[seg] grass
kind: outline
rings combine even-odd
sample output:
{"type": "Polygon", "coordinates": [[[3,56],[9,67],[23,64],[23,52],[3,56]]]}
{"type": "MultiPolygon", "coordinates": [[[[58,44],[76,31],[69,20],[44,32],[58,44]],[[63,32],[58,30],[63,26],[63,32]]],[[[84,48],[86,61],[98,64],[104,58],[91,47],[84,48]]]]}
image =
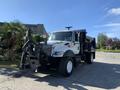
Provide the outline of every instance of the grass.
{"type": "Polygon", "coordinates": [[[13,68],[17,68],[19,64],[19,61],[12,61],[4,60],[0,60],[0,67],[13,68]]]}
{"type": "Polygon", "coordinates": [[[20,62],[20,59],[17,55],[16,58],[15,60],[10,60],[6,59],[7,58],[1,55],[0,56],[0,67],[13,68],[17,68],[18,67],[20,62]]]}
{"type": "Polygon", "coordinates": [[[109,52],[116,53],[120,53],[120,50],[108,50],[102,49],[98,49],[95,51],[102,52],[109,52]]]}

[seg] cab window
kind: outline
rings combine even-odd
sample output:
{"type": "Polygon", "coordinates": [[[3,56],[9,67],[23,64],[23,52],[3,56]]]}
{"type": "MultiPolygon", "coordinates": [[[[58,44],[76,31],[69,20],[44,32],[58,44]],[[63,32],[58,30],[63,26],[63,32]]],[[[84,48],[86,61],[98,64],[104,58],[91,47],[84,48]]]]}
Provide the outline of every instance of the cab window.
{"type": "Polygon", "coordinates": [[[78,41],[78,35],[79,34],[75,33],[75,41],[78,41]]]}

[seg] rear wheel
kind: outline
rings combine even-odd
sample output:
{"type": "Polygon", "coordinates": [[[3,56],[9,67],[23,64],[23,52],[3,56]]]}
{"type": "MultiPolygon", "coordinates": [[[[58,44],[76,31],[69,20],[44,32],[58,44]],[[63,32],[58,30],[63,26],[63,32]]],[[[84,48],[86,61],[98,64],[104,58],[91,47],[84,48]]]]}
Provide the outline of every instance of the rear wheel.
{"type": "Polygon", "coordinates": [[[92,64],[94,60],[94,54],[92,53],[86,53],[86,58],[85,62],[88,64],[92,64]]]}
{"type": "Polygon", "coordinates": [[[63,75],[67,77],[71,75],[74,67],[73,63],[73,59],[71,57],[68,57],[64,58],[64,59],[60,61],[59,70],[59,72],[63,75]]]}

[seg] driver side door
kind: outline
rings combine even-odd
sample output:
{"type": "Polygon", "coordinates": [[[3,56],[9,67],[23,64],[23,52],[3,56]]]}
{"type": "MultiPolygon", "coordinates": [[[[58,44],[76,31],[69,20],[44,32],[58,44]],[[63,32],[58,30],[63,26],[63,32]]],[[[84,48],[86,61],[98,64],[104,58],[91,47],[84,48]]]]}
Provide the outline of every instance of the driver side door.
{"type": "Polygon", "coordinates": [[[74,54],[78,54],[80,49],[80,45],[78,35],[80,35],[76,32],[74,32],[73,35],[74,39],[73,37],[73,41],[72,45],[73,43],[73,48],[72,49],[74,53],[74,54]]]}

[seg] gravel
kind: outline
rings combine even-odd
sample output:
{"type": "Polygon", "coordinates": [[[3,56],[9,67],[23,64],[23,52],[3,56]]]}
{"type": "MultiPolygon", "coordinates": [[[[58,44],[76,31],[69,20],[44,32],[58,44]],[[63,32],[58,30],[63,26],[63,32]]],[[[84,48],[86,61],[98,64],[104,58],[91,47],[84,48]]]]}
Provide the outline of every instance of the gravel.
{"type": "Polygon", "coordinates": [[[85,64],[81,64],[76,68],[75,68],[73,73],[72,76],[71,76],[67,78],[60,76],[57,72],[53,70],[49,71],[48,70],[44,71],[42,70],[38,73],[33,73],[27,70],[25,71],[19,71],[15,69],[5,68],[0,68],[0,90],[120,90],[120,53],[109,53],[97,52],[96,54],[96,58],[94,63],[90,65],[85,64]]]}

